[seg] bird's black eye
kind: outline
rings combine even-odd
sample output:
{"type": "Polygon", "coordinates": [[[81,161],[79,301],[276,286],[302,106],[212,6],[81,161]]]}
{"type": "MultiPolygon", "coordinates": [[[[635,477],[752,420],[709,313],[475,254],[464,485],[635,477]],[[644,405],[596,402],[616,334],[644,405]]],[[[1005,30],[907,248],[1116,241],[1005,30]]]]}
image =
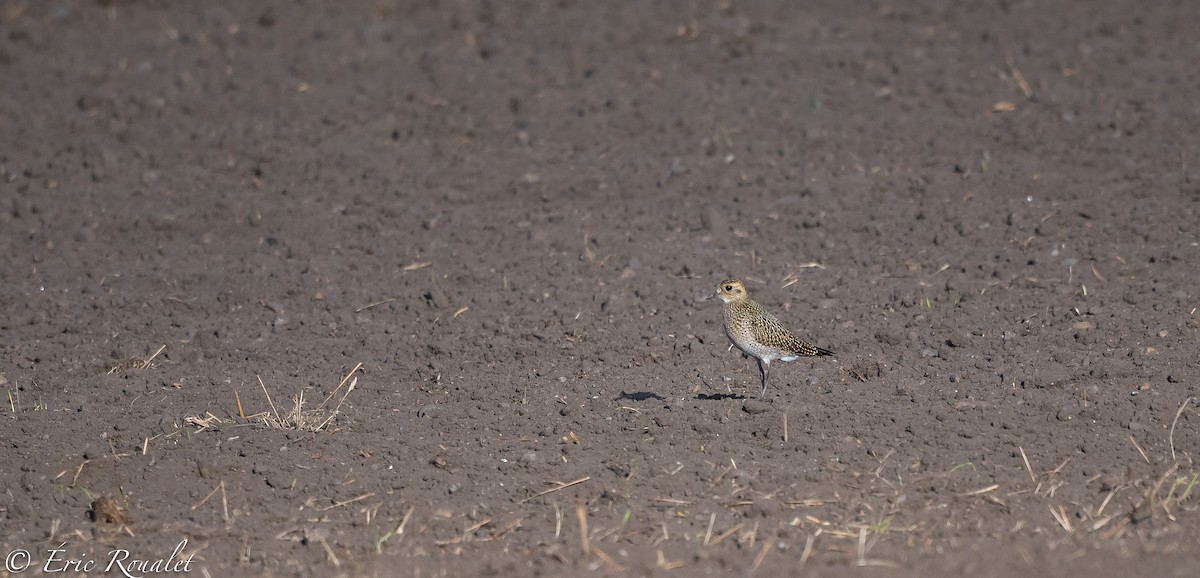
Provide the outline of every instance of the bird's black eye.
{"type": "Polygon", "coordinates": [[[733,290],[733,286],[731,285],[726,285],[725,288],[726,291],[731,291],[733,290]]]}

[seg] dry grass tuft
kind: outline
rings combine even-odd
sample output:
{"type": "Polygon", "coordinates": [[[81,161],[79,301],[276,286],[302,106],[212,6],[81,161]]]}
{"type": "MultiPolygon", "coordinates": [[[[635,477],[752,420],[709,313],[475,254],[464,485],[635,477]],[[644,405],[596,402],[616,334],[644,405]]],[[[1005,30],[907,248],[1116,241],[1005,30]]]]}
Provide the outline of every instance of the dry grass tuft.
{"type": "Polygon", "coordinates": [[[356,373],[364,367],[360,361],[315,409],[305,409],[305,399],[303,390],[293,398],[292,408],[286,413],[281,414],[273,402],[261,376],[256,376],[271,408],[271,412],[263,412],[250,417],[259,419],[269,427],[276,429],[286,429],[315,432],[325,429],[340,412],[340,408],[350,393],[356,388],[357,380],[356,373]],[[347,387],[335,406],[330,409],[326,407],[334,396],[343,386],[347,387]]]}
{"type": "Polygon", "coordinates": [[[93,520],[98,523],[116,524],[120,526],[128,526],[132,523],[132,519],[127,512],[126,508],[116,500],[108,496],[99,496],[94,499],[91,504],[91,512],[93,520]]]}
{"type": "Polygon", "coordinates": [[[148,369],[156,366],[153,362],[165,349],[167,345],[164,344],[148,357],[144,358],[133,357],[110,366],[107,373],[110,374],[132,370],[148,369]]]}
{"type": "Polygon", "coordinates": [[[221,419],[210,412],[206,412],[205,416],[189,416],[184,419],[185,424],[196,426],[198,429],[194,432],[195,434],[223,423],[221,419]]]}

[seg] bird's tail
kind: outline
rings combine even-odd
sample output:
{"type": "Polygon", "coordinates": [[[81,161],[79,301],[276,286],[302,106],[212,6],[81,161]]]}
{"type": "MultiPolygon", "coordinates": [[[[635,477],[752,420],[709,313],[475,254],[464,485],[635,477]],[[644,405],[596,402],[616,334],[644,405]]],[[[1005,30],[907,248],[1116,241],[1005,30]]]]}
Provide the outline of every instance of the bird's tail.
{"type": "Polygon", "coordinates": [[[837,355],[833,351],[825,348],[813,346],[817,353],[814,355],[821,356],[830,356],[837,355]]]}

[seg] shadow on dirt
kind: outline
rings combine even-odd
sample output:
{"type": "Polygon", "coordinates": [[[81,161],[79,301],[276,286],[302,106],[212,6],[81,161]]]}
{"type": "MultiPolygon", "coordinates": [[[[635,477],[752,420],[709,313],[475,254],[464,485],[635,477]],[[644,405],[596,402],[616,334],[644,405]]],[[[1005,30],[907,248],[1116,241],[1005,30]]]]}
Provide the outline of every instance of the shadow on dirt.
{"type": "Polygon", "coordinates": [[[709,394],[701,393],[697,395],[697,399],[701,400],[718,401],[732,399],[747,399],[745,395],[733,393],[727,393],[709,394]]]}
{"type": "Polygon", "coordinates": [[[615,399],[619,400],[644,401],[651,399],[665,401],[665,398],[653,392],[635,392],[629,393],[622,391],[620,395],[615,399]]]}

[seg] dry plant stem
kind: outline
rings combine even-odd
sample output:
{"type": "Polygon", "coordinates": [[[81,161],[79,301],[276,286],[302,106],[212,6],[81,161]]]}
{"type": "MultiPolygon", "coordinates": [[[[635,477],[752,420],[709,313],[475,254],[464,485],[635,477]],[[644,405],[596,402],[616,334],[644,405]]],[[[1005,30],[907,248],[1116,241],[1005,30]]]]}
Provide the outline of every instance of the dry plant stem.
{"type": "Polygon", "coordinates": [[[721,542],[737,531],[744,528],[744,523],[739,523],[734,526],[723,532],[711,541],[708,545],[713,546],[721,542]]]}
{"type": "Polygon", "coordinates": [[[1144,449],[1137,442],[1135,438],[1130,434],[1129,439],[1142,457],[1147,464],[1151,464],[1151,461],[1144,449]]]}
{"type": "Polygon", "coordinates": [[[610,566],[615,572],[622,572],[626,569],[618,563],[605,552],[601,549],[597,547],[592,548],[592,552],[598,556],[602,561],[610,566]]]}
{"type": "Polygon", "coordinates": [[[772,545],[772,540],[764,540],[763,544],[755,558],[751,566],[750,571],[751,574],[757,571],[761,565],[769,551],[772,545]]]}
{"type": "Polygon", "coordinates": [[[1022,93],[1027,99],[1032,97],[1033,93],[1031,88],[1019,69],[1016,66],[1011,58],[1008,58],[1007,64],[1014,79],[1017,83],[1022,93]]]}
{"type": "MultiPolygon", "coordinates": [[[[324,429],[338,414],[343,403],[350,393],[355,389],[357,382],[357,377],[355,377],[350,384],[336,406],[331,413],[316,429],[317,430],[324,429]]],[[[322,406],[325,405],[323,401],[322,406]]]]}
{"type": "Polygon", "coordinates": [[[222,480],[219,487],[221,492],[222,505],[223,511],[223,518],[227,525],[231,520],[229,514],[228,502],[226,490],[224,481],[222,480]]]}
{"type": "Polygon", "coordinates": [[[152,363],[152,361],[164,351],[166,347],[165,343],[148,358],[144,362],[144,366],[147,367],[152,363]]]}
{"type": "Polygon", "coordinates": [[[994,484],[987,487],[972,491],[971,491],[961,495],[965,496],[972,496],[984,494],[995,490],[999,488],[999,484],[994,484]]]}
{"type": "Polygon", "coordinates": [[[1064,506],[1060,505],[1057,510],[1052,506],[1048,506],[1049,509],[1052,515],[1067,533],[1073,533],[1073,528],[1064,506]]]}
{"type": "MultiPolygon", "coordinates": [[[[1147,498],[1152,512],[1156,497],[1162,488],[1168,478],[1172,476],[1179,469],[1179,464],[1176,462],[1162,475],[1150,491],[1147,498]]],[[[1175,518],[1169,510],[1165,501],[1159,501],[1160,505],[1171,520],[1174,522],[1175,518]]]]}
{"type": "Polygon", "coordinates": [[[395,298],[390,298],[384,300],[372,303],[355,309],[355,313],[359,313],[366,310],[373,308],[377,306],[393,302],[398,300],[395,298]]]}
{"type": "Polygon", "coordinates": [[[241,565],[246,565],[249,561],[250,553],[249,534],[243,534],[242,547],[239,553],[238,563],[241,565]]]}
{"type": "Polygon", "coordinates": [[[805,566],[812,553],[815,541],[815,535],[809,535],[806,541],[805,547],[800,558],[799,563],[801,567],[805,566]]]}
{"type": "Polygon", "coordinates": [[[260,376],[256,375],[257,378],[264,393],[265,394],[277,421],[280,423],[284,422],[280,417],[276,407],[273,403],[263,381],[260,376]]]}
{"type": "Polygon", "coordinates": [[[394,534],[400,536],[400,540],[402,540],[404,535],[404,530],[410,519],[415,510],[415,506],[410,506],[406,512],[398,526],[396,528],[394,534]]]}
{"type": "Polygon", "coordinates": [[[586,260],[590,263],[594,263],[595,259],[595,254],[590,248],[589,235],[586,231],[583,236],[584,252],[584,256],[586,260]]]}
{"type": "Polygon", "coordinates": [[[1025,466],[1031,478],[1031,481],[1037,482],[1037,476],[1033,470],[1031,466],[1028,458],[1023,448],[1019,446],[1019,450],[1021,454],[1025,466]]]}
{"type": "Polygon", "coordinates": [[[1169,444],[1172,461],[1177,461],[1174,440],[1174,433],[1179,419],[1191,399],[1190,396],[1184,400],[1175,414],[1169,433],[1169,444]]]}
{"type": "Polygon", "coordinates": [[[568,487],[590,480],[590,476],[586,476],[586,477],[573,481],[565,483],[556,481],[551,482],[559,485],[557,487],[551,488],[538,493],[518,503],[523,504],[542,496],[555,492],[560,491],[568,487]]]}
{"type": "Polygon", "coordinates": [[[1098,518],[1102,515],[1105,509],[1111,500],[1118,490],[1119,488],[1110,491],[1096,511],[1093,517],[1098,518]]]}
{"type": "Polygon", "coordinates": [[[346,500],[338,502],[320,509],[322,511],[326,511],[360,501],[374,496],[374,492],[371,492],[346,500]]]}
{"type": "Polygon", "coordinates": [[[468,541],[466,539],[467,535],[471,534],[478,530],[484,526],[491,524],[492,520],[490,517],[469,526],[463,531],[464,541],[468,541]]]}
{"type": "Polygon", "coordinates": [[[74,488],[79,477],[85,465],[86,465],[91,461],[88,459],[84,459],[78,467],[72,479],[71,483],[69,487],[74,488]]]}
{"type": "MultiPolygon", "coordinates": [[[[323,408],[337,391],[351,379],[351,377],[363,367],[363,362],[358,362],[351,371],[347,373],[345,377],[340,381],[338,385],[317,408],[318,410],[323,408]]],[[[346,395],[343,395],[342,400],[344,401],[346,395]]],[[[347,391],[347,396],[350,391],[347,391]]]]}
{"type": "Polygon", "coordinates": [[[588,527],[586,509],[584,502],[580,501],[577,504],[577,514],[580,532],[581,549],[586,557],[590,552],[590,546],[588,536],[588,527]]]}
{"type": "Polygon", "coordinates": [[[199,502],[192,506],[190,510],[195,510],[206,503],[210,499],[219,491],[222,495],[223,517],[227,524],[230,521],[228,507],[227,495],[225,491],[225,485],[223,479],[221,482],[207,495],[199,502]]]}
{"type": "Polygon", "coordinates": [[[327,555],[327,557],[331,564],[335,567],[340,567],[341,563],[339,559],[335,554],[325,538],[323,536],[320,541],[327,555]]]}
{"type": "Polygon", "coordinates": [[[661,549],[657,549],[657,567],[667,570],[673,570],[684,566],[685,562],[681,560],[667,560],[661,549]]]}

